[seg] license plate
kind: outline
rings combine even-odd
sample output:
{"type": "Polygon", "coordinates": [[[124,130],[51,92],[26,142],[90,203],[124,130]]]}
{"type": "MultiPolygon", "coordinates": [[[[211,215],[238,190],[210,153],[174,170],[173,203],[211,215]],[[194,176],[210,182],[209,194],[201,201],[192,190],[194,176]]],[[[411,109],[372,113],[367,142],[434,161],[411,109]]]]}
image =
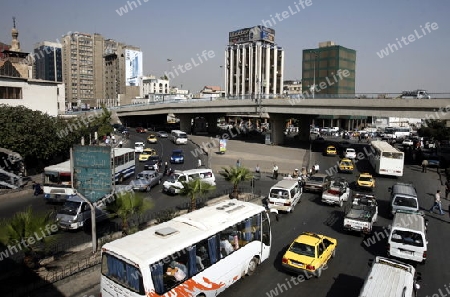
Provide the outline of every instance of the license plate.
{"type": "Polygon", "coordinates": [[[402,252],[409,255],[413,255],[413,252],[411,251],[406,250],[402,250],[402,252]]]}
{"type": "Polygon", "coordinates": [[[276,203],[275,204],[275,205],[282,206],[285,204],[278,202],[276,203]]]}

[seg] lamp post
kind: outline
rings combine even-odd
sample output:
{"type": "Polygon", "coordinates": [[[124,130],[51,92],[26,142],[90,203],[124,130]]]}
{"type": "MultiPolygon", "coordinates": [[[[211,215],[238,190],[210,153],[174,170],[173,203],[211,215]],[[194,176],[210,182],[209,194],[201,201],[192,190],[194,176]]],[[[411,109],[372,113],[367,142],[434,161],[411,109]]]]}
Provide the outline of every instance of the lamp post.
{"type": "Polygon", "coordinates": [[[222,77],[223,71],[222,73],[223,69],[222,71],[223,67],[223,65],[220,65],[219,68],[220,74],[219,72],[220,76],[219,75],[220,82],[219,87],[220,89],[220,91],[219,98],[222,94],[222,85],[221,87],[222,83],[222,77]]]}

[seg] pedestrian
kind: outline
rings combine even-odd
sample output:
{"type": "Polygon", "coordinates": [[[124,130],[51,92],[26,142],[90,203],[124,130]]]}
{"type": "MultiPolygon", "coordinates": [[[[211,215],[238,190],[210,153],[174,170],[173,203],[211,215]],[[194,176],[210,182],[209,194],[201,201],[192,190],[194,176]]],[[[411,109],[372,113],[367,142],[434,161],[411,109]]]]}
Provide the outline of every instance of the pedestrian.
{"type": "Polygon", "coordinates": [[[273,168],[273,179],[278,179],[278,172],[279,168],[278,167],[275,163],[274,165],[273,168]]]}
{"type": "Polygon", "coordinates": [[[241,167],[241,163],[239,158],[236,163],[236,167],[239,168],[241,167]]]}
{"type": "Polygon", "coordinates": [[[440,213],[440,215],[444,215],[444,213],[442,209],[440,194],[440,190],[437,190],[436,194],[435,195],[435,200],[433,206],[430,208],[429,212],[434,212],[434,209],[438,209],[440,213]]]}
{"type": "Polygon", "coordinates": [[[119,148],[122,148],[123,146],[123,142],[121,139],[119,142],[119,148]]]}
{"type": "Polygon", "coordinates": [[[198,160],[198,167],[199,169],[202,165],[202,162],[200,158],[198,160]]]}
{"type": "Polygon", "coordinates": [[[319,172],[319,164],[316,162],[314,166],[314,170],[316,174],[317,173],[319,172]]]}
{"type": "Polygon", "coordinates": [[[313,167],[310,167],[308,173],[310,177],[313,173],[313,167]]]}
{"type": "Polygon", "coordinates": [[[299,170],[297,169],[295,169],[291,176],[293,178],[298,178],[299,176],[299,170]]]}
{"type": "Polygon", "coordinates": [[[427,171],[428,162],[425,158],[422,162],[422,173],[426,173],[427,171]]]}
{"type": "Polygon", "coordinates": [[[255,173],[260,173],[260,168],[258,163],[255,168],[255,173]]]}
{"type": "Polygon", "coordinates": [[[116,144],[116,140],[115,135],[112,135],[111,138],[113,144],[116,144]]]}

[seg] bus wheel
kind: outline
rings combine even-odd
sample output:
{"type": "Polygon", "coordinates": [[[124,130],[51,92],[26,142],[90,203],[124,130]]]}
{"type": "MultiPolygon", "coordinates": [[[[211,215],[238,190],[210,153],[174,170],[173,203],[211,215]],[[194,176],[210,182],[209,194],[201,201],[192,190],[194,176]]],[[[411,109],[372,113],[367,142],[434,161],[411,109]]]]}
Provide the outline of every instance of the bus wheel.
{"type": "Polygon", "coordinates": [[[248,267],[247,275],[249,276],[253,275],[256,270],[258,263],[258,259],[255,257],[253,257],[252,260],[250,260],[248,267]]]}
{"type": "Polygon", "coordinates": [[[202,293],[196,296],[197,297],[206,297],[206,295],[202,293]]]}

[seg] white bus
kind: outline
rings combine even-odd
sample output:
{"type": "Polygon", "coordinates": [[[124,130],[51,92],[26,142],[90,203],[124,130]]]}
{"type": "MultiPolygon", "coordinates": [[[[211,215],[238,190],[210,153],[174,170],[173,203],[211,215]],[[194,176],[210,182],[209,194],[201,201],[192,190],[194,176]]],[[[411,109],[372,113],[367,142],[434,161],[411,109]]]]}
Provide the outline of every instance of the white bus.
{"type": "MultiPolygon", "coordinates": [[[[44,197],[47,201],[60,202],[65,201],[67,198],[76,194],[76,190],[72,186],[71,170],[70,165],[70,160],[44,168],[44,186],[43,184],[44,197]]],[[[135,168],[135,157],[134,150],[130,148],[114,148],[114,160],[111,156],[111,161],[114,166],[114,178],[115,182],[122,183],[124,179],[134,174],[135,168]]]]}
{"type": "Polygon", "coordinates": [[[404,161],[404,153],[391,146],[390,144],[384,141],[372,141],[371,144],[372,148],[372,152],[369,156],[369,160],[374,169],[376,173],[382,175],[401,176],[403,175],[404,161]]]}
{"type": "Polygon", "coordinates": [[[102,247],[101,292],[103,297],[128,296],[216,296],[245,275],[252,275],[259,264],[269,258],[271,245],[270,220],[264,207],[252,203],[235,200],[227,200],[180,216],[168,221],[106,244],[102,247]]]}

